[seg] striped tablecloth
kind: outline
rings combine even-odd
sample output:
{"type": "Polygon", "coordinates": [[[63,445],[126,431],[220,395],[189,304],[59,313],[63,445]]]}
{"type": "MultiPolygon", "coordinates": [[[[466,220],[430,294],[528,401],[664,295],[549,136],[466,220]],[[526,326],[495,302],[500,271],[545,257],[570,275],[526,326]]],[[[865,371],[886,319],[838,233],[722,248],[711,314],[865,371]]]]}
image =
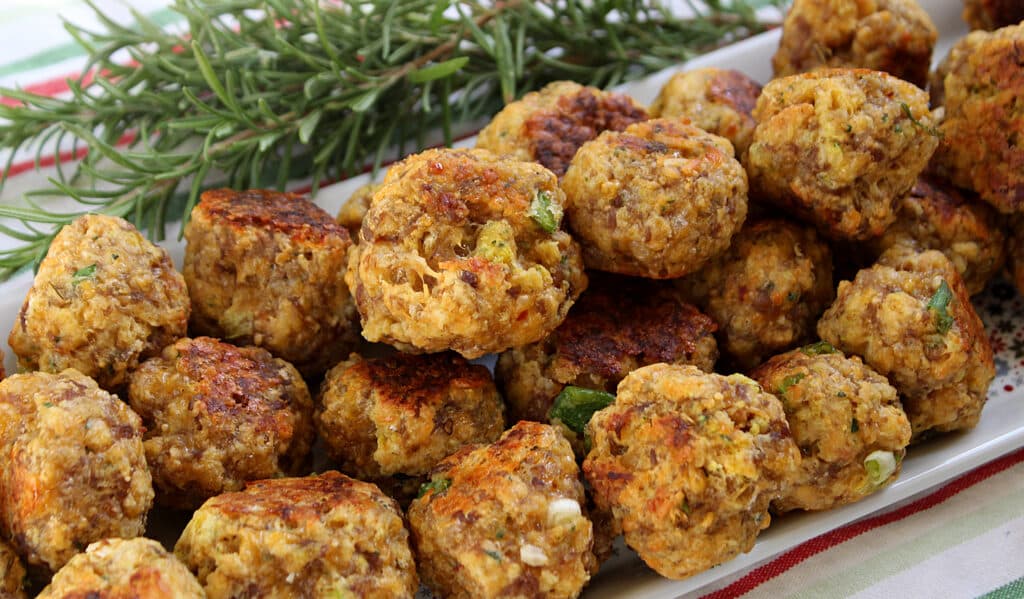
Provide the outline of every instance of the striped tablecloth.
{"type": "MultiPolygon", "coordinates": [[[[899,598],[1024,597],[1024,449],[1020,449],[910,500],[806,542],[760,566],[697,594],[711,598],[745,597],[830,597],[899,598]]],[[[80,0],[3,0],[0,10],[0,86],[14,86],[44,94],[57,95],[66,91],[65,77],[77,75],[83,63],[83,53],[62,28],[60,17],[81,24],[96,23],[91,10],[80,0]]],[[[183,21],[160,0],[133,0],[126,2],[97,0],[104,10],[122,22],[130,22],[130,6],[166,27],[181,27],[183,21]]],[[[20,192],[42,184],[47,173],[33,171],[30,158],[16,160],[0,201],[13,202],[20,192]]],[[[73,156],[45,156],[44,165],[70,160],[73,156]]]]}

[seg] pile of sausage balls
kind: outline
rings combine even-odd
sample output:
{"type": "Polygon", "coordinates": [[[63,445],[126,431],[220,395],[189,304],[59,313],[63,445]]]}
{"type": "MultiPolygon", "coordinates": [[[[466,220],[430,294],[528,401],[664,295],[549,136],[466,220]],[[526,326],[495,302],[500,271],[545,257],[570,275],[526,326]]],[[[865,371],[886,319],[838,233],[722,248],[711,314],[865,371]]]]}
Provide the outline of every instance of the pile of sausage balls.
{"type": "Polygon", "coordinates": [[[975,28],[929,76],[936,29],[915,0],[796,0],[785,21],[773,79],[763,87],[735,71],[705,69],[675,74],[649,109],[623,95],[559,81],[506,106],[480,134],[476,149],[431,149],[395,163],[382,181],[359,191],[335,219],[301,195],[261,190],[207,190],[190,215],[183,270],[123,219],[86,215],[61,230],[42,263],[8,339],[20,369],[0,383],[0,595],[22,598],[27,584],[47,597],[413,597],[422,584],[439,597],[577,597],[620,536],[658,574],[681,580],[748,551],[775,515],[794,510],[825,510],[862,499],[893,481],[910,446],[931,436],[976,426],[994,375],[992,347],[970,299],[1006,267],[1024,288],[1024,76],[1024,25],[1006,21],[1008,3],[967,1],[964,16],[975,28]],[[144,538],[176,518],[187,522],[172,548],[144,538]],[[495,372],[470,360],[497,353],[495,372]]]}

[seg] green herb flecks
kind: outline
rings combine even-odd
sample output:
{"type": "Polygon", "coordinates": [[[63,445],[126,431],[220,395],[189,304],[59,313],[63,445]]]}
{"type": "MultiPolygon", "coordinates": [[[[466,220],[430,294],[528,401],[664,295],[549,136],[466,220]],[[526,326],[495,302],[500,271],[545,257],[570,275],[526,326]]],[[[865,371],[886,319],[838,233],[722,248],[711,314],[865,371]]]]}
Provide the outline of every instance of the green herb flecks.
{"type": "Polygon", "coordinates": [[[855,433],[859,431],[859,424],[857,419],[852,417],[851,422],[850,429],[851,433],[855,433]]]}
{"type": "Polygon", "coordinates": [[[492,550],[484,550],[485,554],[495,560],[499,562],[503,562],[503,557],[499,552],[492,550]]]}
{"type": "Polygon", "coordinates": [[[601,391],[572,386],[567,386],[558,394],[548,414],[549,420],[554,421],[559,421],[571,430],[579,434],[584,432],[585,426],[590,420],[594,413],[612,404],[615,400],[615,395],[601,391]]]}
{"type": "Polygon", "coordinates": [[[680,510],[688,516],[692,515],[692,509],[685,497],[680,503],[680,510]]]}
{"type": "Polygon", "coordinates": [[[804,346],[800,348],[801,352],[808,356],[813,356],[836,353],[836,349],[833,345],[826,341],[821,341],[804,346]]]}
{"type": "Polygon", "coordinates": [[[918,120],[913,114],[908,104],[901,101],[900,105],[903,112],[915,127],[934,137],[940,138],[944,136],[941,131],[934,127],[925,125],[918,120]]]}
{"type": "Polygon", "coordinates": [[[783,396],[785,396],[789,389],[796,385],[808,375],[805,373],[795,373],[797,374],[790,375],[784,378],[778,388],[778,393],[783,396]]]}
{"type": "Polygon", "coordinates": [[[947,282],[943,279],[939,287],[928,303],[927,309],[933,312],[936,330],[938,334],[943,335],[949,331],[954,323],[954,319],[948,312],[948,308],[953,298],[951,290],[947,282]]]}
{"type": "Polygon", "coordinates": [[[539,191],[530,204],[529,215],[545,232],[552,233],[558,228],[561,218],[561,214],[557,207],[552,205],[552,199],[549,193],[544,191],[539,191]]]}
{"type": "Polygon", "coordinates": [[[96,272],[97,266],[95,263],[74,271],[72,278],[72,286],[76,286],[86,280],[93,278],[96,272]]]}
{"type": "Polygon", "coordinates": [[[422,497],[429,492],[431,492],[436,495],[444,492],[450,488],[452,480],[446,478],[437,478],[421,485],[417,498],[422,497]]]}

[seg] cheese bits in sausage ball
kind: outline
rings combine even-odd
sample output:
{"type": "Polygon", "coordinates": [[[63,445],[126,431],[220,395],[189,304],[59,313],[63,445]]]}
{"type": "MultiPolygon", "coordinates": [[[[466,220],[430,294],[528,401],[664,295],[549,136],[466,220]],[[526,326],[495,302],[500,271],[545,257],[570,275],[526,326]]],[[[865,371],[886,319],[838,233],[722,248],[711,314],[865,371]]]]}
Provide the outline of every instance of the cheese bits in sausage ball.
{"type": "Polygon", "coordinates": [[[290,598],[295,597],[333,598],[351,596],[376,599],[413,598],[419,585],[406,531],[398,505],[374,485],[349,478],[335,471],[316,476],[265,480],[249,483],[245,491],[222,494],[207,501],[193,516],[175,546],[175,555],[196,574],[209,599],[248,597],[290,598]]]}
{"type": "Polygon", "coordinates": [[[466,444],[492,442],[504,431],[504,406],[487,367],[472,364],[454,353],[417,355],[405,354],[365,359],[355,354],[328,372],[319,397],[316,424],[329,456],[346,472],[363,480],[378,480],[389,476],[421,477],[440,461],[466,444]]]}
{"type": "Polygon", "coordinates": [[[123,598],[158,599],[206,599],[206,595],[193,574],[182,563],[169,553],[156,541],[144,538],[128,539],[107,539],[91,544],[85,551],[72,558],[53,578],[37,599],[119,599],[123,598]]]}
{"type": "Polygon", "coordinates": [[[540,165],[499,157],[484,150],[441,149],[410,156],[390,169],[362,223],[359,242],[352,251],[346,278],[362,318],[364,338],[395,345],[404,351],[433,352],[451,349],[469,359],[540,340],[559,324],[587,283],[578,246],[560,227],[564,197],[553,174],[540,165]]]}
{"type": "Polygon", "coordinates": [[[4,537],[10,539],[29,567],[40,574],[54,572],[91,542],[109,537],[131,538],[142,534],[154,494],[142,444],[142,421],[128,406],[77,371],[70,368],[58,374],[40,373],[16,374],[0,382],[0,454],[5,458],[0,470],[0,523],[4,537]]]}
{"type": "Polygon", "coordinates": [[[0,538],[0,597],[7,599],[25,599],[24,587],[26,579],[26,571],[14,549],[0,538]]]}
{"type": "Polygon", "coordinates": [[[549,425],[523,421],[510,428],[492,445],[465,447],[436,466],[408,512],[421,578],[436,595],[456,599],[480,599],[496,597],[577,597],[595,569],[592,524],[583,513],[584,493],[574,455],[567,441],[549,425]]]}
{"type": "Polygon", "coordinates": [[[675,579],[687,578],[750,550],[759,532],[769,525],[768,503],[784,494],[800,462],[800,453],[792,439],[780,402],[743,375],[724,376],[704,373],[694,367],[656,364],[634,371],[620,383],[614,404],[595,413],[585,428],[593,446],[582,467],[599,508],[610,509],[627,542],[649,566],[663,576],[675,579]]]}
{"type": "Polygon", "coordinates": [[[772,60],[775,77],[782,77],[825,67],[853,67],[883,71],[923,88],[927,82],[931,55],[938,37],[937,29],[926,11],[914,0],[795,0],[785,18],[779,48],[772,60]]]}
{"type": "Polygon", "coordinates": [[[562,182],[568,203],[567,212],[571,228],[580,240],[588,268],[658,279],[678,277],[697,270],[709,259],[725,250],[745,219],[747,210],[747,177],[728,140],[706,132],[678,119],[657,119],[629,126],[624,132],[606,132],[580,148],[562,182]]]}
{"type": "Polygon", "coordinates": [[[580,146],[605,130],[620,131],[634,123],[647,120],[647,112],[630,97],[620,93],[608,92],[569,81],[555,81],[538,91],[528,93],[520,100],[507,104],[478,135],[476,147],[524,161],[537,162],[562,177],[580,146]]]}
{"type": "Polygon", "coordinates": [[[818,318],[834,298],[831,251],[813,230],[778,218],[750,223],[739,232],[730,248],[697,273],[679,281],[680,288],[719,323],[723,351],[742,369],[752,368],[774,353],[791,348],[811,338],[818,318]]]}
{"type": "Polygon", "coordinates": [[[746,161],[752,191],[816,224],[823,233],[836,239],[861,240],[880,235],[896,219],[896,202],[909,192],[939,143],[925,93],[913,85],[884,73],[857,69],[831,69],[776,79],[766,85],[753,112],[758,123],[746,161]]]}
{"type": "Polygon", "coordinates": [[[208,337],[184,338],[164,349],[163,356],[146,361],[131,376],[128,391],[129,404],[141,416],[146,429],[144,444],[158,494],[157,501],[164,505],[183,508],[195,508],[208,498],[223,492],[242,490],[245,481],[299,474],[304,469],[313,439],[313,404],[305,384],[295,367],[259,348],[234,346],[208,337]]]}
{"type": "Polygon", "coordinates": [[[301,195],[263,190],[236,191],[221,189],[204,192],[185,229],[186,247],[183,271],[193,303],[192,329],[197,333],[223,339],[239,345],[256,345],[295,365],[306,376],[318,375],[351,350],[357,340],[355,312],[343,277],[350,240],[347,232],[330,215],[301,195]]]}
{"type": "Polygon", "coordinates": [[[857,356],[847,357],[826,342],[820,342],[773,357],[753,371],[750,376],[781,401],[794,439],[802,454],[801,465],[788,492],[772,503],[773,510],[784,511],[796,509],[823,510],[857,501],[883,487],[896,478],[911,436],[911,427],[895,390],[885,378],[867,366],[857,356]]]}
{"type": "Polygon", "coordinates": [[[105,389],[116,390],[126,382],[127,375],[140,361],[159,353],[162,348],[185,334],[190,310],[188,293],[182,276],[176,271],[166,251],[149,242],[127,221],[116,217],[90,214],[80,217],[60,230],[42,262],[9,337],[9,344],[18,357],[19,367],[25,371],[38,370],[54,373],[73,368],[93,378],[105,389]]]}
{"type": "Polygon", "coordinates": [[[884,253],[876,265],[859,272],[854,280],[840,282],[836,300],[819,321],[818,332],[822,338],[846,353],[861,356],[867,364],[890,380],[900,393],[916,440],[924,433],[968,429],[976,424],[985,402],[988,388],[995,374],[992,350],[982,323],[972,305],[964,283],[952,263],[940,252],[934,250],[919,252],[900,245],[884,253]]]}

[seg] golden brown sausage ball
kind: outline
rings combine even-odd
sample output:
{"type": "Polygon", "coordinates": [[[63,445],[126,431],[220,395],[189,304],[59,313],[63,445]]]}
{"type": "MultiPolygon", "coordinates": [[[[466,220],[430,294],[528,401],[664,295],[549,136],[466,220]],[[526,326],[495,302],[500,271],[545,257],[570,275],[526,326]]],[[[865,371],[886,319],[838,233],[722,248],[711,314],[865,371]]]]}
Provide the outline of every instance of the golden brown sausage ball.
{"type": "Polygon", "coordinates": [[[584,259],[589,268],[648,278],[675,278],[697,270],[710,258],[724,251],[747,215],[747,178],[728,141],[697,128],[680,119],[657,119],[632,125],[623,132],[605,132],[580,148],[562,182],[570,225],[583,247],[584,259]]]}
{"type": "Polygon", "coordinates": [[[868,245],[877,256],[892,246],[903,244],[923,250],[934,249],[943,252],[953,263],[972,295],[981,292],[988,281],[1002,270],[1006,257],[1006,236],[1000,217],[996,211],[967,192],[963,192],[943,180],[930,176],[921,176],[909,195],[903,198],[898,205],[896,222],[880,237],[869,241],[868,245]]]}
{"type": "Polygon", "coordinates": [[[295,367],[257,347],[236,347],[208,337],[193,339],[183,338],[165,349],[162,356],[145,361],[131,376],[128,391],[129,404],[140,415],[146,429],[144,445],[160,504],[180,508],[195,508],[208,498],[223,492],[242,490],[245,481],[303,473],[313,440],[313,404],[305,384],[295,367]]]}
{"type": "Polygon", "coordinates": [[[600,508],[611,510],[629,545],[660,575],[676,579],[686,578],[750,550],[758,533],[769,525],[768,503],[784,493],[799,464],[800,453],[793,441],[779,401],[743,375],[724,376],[704,373],[695,367],[658,364],[635,370],[620,383],[615,403],[593,415],[586,429],[593,446],[582,467],[600,508]]]}
{"type": "Polygon", "coordinates": [[[1020,293],[1024,295],[1024,216],[1019,216],[1014,219],[1010,226],[1007,251],[1009,255],[1009,262],[1010,274],[1020,293]]]}
{"type": "Polygon", "coordinates": [[[411,504],[408,513],[422,581],[437,595],[458,599],[481,599],[495,597],[577,597],[595,569],[592,524],[583,512],[584,492],[570,444],[549,425],[523,421],[512,427],[491,445],[465,447],[435,466],[421,496],[411,504]]]}
{"type": "Polygon", "coordinates": [[[343,279],[350,240],[347,232],[324,211],[300,195],[263,190],[236,191],[221,189],[204,192],[185,229],[186,247],[183,271],[193,303],[193,332],[223,339],[239,345],[256,345],[295,365],[304,375],[319,375],[353,347],[357,339],[354,308],[343,279]]]}
{"type": "Polygon", "coordinates": [[[981,321],[970,302],[970,297],[960,276],[951,262],[941,253],[934,250],[919,252],[897,245],[885,253],[876,265],[859,272],[853,282],[844,281],[839,284],[837,299],[820,320],[817,331],[821,337],[846,353],[861,356],[866,364],[888,378],[901,394],[905,411],[909,417],[915,439],[929,431],[939,432],[972,428],[976,423],[985,402],[988,387],[995,373],[991,346],[981,321]]]}
{"type": "Polygon", "coordinates": [[[994,30],[1003,27],[1017,24],[1024,21],[1024,4],[1017,0],[964,0],[964,9],[962,15],[963,19],[971,29],[994,30]]]}
{"type": "Polygon", "coordinates": [[[1020,62],[1021,49],[1024,45],[1024,23],[990,32],[975,31],[959,41],[939,69],[945,110],[943,120],[939,127],[943,137],[933,161],[933,168],[957,186],[973,190],[1002,213],[1008,213],[1024,211],[1024,117],[1024,70],[1020,62]]]}
{"type": "Polygon", "coordinates": [[[508,350],[499,357],[495,372],[509,407],[510,420],[548,421],[548,412],[556,396],[568,385],[611,392],[628,373],[640,367],[655,363],[691,364],[710,373],[718,356],[717,344],[713,335],[717,327],[713,320],[683,300],[681,294],[670,286],[657,282],[610,275],[595,276],[566,319],[553,333],[540,342],[508,350]]]}
{"type": "Polygon", "coordinates": [[[834,298],[831,251],[813,230],[778,219],[756,221],[741,229],[728,251],[714,259],[702,270],[678,282],[679,286],[718,323],[723,352],[745,371],[776,353],[811,339],[818,318],[834,298]]]}
{"type": "Polygon", "coordinates": [[[486,366],[472,364],[454,353],[417,355],[398,354],[387,357],[366,359],[354,354],[327,373],[319,398],[316,424],[328,454],[346,472],[363,480],[375,480],[394,475],[421,477],[443,459],[466,444],[493,442],[504,431],[504,405],[486,366]]]}
{"type": "Polygon", "coordinates": [[[39,595],[38,599],[204,599],[207,596],[193,574],[178,560],[157,542],[143,537],[129,540],[117,539],[101,540],[90,545],[84,553],[79,553],[55,574],[51,582],[39,595]]]}
{"type": "Polygon", "coordinates": [[[795,0],[785,18],[779,48],[772,60],[775,77],[782,77],[825,67],[842,67],[863,68],[886,72],[923,88],[927,82],[932,52],[938,37],[937,29],[926,11],[914,0],[795,0]]]}
{"type": "Polygon", "coordinates": [[[196,574],[209,599],[252,597],[284,599],[295,597],[328,598],[353,596],[367,598],[413,598],[419,584],[399,506],[373,485],[350,478],[334,471],[317,476],[265,480],[249,483],[245,491],[222,494],[207,501],[193,516],[175,546],[175,555],[196,574]]]}
{"type": "Polygon", "coordinates": [[[830,69],[773,80],[765,86],[753,114],[758,123],[746,162],[752,190],[818,225],[820,231],[834,238],[861,240],[880,235],[895,219],[896,202],[910,191],[938,143],[925,91],[884,73],[857,69],[830,69]]]}
{"type": "Polygon", "coordinates": [[[2,530],[29,567],[41,573],[54,572],[93,541],[110,537],[132,538],[144,533],[147,512],[153,501],[152,481],[145,459],[142,441],[143,430],[140,418],[118,398],[99,388],[93,380],[70,368],[58,374],[40,372],[13,375],[0,383],[0,454],[5,458],[0,470],[0,523],[2,530]]]}
{"type": "Polygon", "coordinates": [[[677,73],[663,86],[650,109],[652,118],[678,117],[688,117],[693,125],[727,139],[733,144],[737,158],[741,157],[749,146],[756,123],[751,113],[761,92],[761,86],[743,73],[730,69],[705,68],[677,73]]]}
{"type": "Polygon", "coordinates": [[[358,242],[358,234],[363,220],[371,202],[373,196],[382,185],[382,182],[372,182],[361,186],[355,190],[338,212],[336,222],[347,229],[353,242],[358,242]]]}
{"type": "Polygon", "coordinates": [[[159,353],[162,348],[185,334],[189,315],[189,298],[182,276],[176,271],[166,251],[149,242],[129,222],[117,217],[91,214],[80,217],[60,230],[41,264],[9,337],[9,344],[17,356],[20,369],[56,373],[72,367],[93,378],[105,389],[114,390],[125,383],[128,372],[142,360],[159,353]]]}
{"type": "Polygon", "coordinates": [[[826,342],[820,342],[773,357],[750,374],[764,389],[781,400],[794,440],[802,453],[801,465],[788,492],[772,503],[773,509],[784,512],[795,509],[823,510],[858,501],[895,479],[911,437],[911,427],[895,390],[883,376],[863,364],[859,357],[847,357],[826,342]]]}
{"type": "Polygon", "coordinates": [[[478,135],[476,147],[524,161],[537,162],[553,172],[559,177],[563,176],[577,150],[585,143],[605,130],[620,131],[634,123],[647,120],[647,111],[628,96],[591,87],[585,87],[571,81],[556,81],[536,92],[530,92],[521,99],[506,105],[478,135]]]}
{"type": "Polygon", "coordinates": [[[559,324],[586,284],[579,248],[568,234],[558,228],[565,198],[551,172],[536,164],[501,158],[487,151],[441,149],[410,156],[390,169],[363,222],[360,243],[352,250],[347,279],[362,318],[364,338],[393,344],[406,351],[433,352],[451,349],[470,359],[540,340],[559,324]]]}
{"type": "Polygon", "coordinates": [[[26,578],[26,571],[14,549],[0,538],[0,597],[7,599],[25,599],[24,585],[26,578]]]}

